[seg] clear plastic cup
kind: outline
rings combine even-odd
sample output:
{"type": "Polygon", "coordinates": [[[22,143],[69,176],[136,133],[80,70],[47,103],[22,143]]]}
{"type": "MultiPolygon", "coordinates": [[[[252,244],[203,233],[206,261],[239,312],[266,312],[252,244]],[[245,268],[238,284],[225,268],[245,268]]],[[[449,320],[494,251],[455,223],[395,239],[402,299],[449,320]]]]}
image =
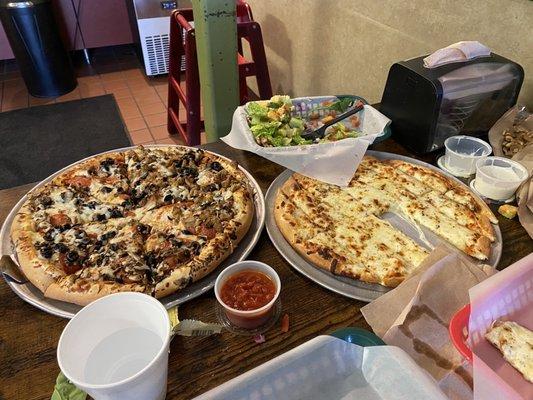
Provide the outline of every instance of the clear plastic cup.
{"type": "Polygon", "coordinates": [[[506,158],[493,156],[478,161],[476,167],[476,174],[474,186],[477,191],[482,195],[490,199],[502,201],[511,198],[522,182],[528,178],[528,171],[524,166],[517,162],[506,158]]]}
{"type": "Polygon", "coordinates": [[[124,400],[128,399],[163,400],[166,396],[168,357],[171,324],[166,309],[159,301],[145,294],[125,292],[106,296],[89,304],[76,314],[63,331],[58,344],[57,355],[59,366],[64,375],[80,389],[86,392],[96,400],[124,400]]]}
{"type": "Polygon", "coordinates": [[[217,300],[222,306],[227,317],[230,322],[239,327],[246,329],[254,329],[266,323],[272,315],[274,309],[274,305],[279,296],[281,288],[281,282],[279,276],[273,268],[259,261],[245,260],[231,265],[224,270],[216,279],[214,290],[217,300]],[[272,300],[264,306],[254,310],[244,311],[235,309],[230,307],[223,302],[220,295],[220,291],[223,285],[229,277],[244,270],[251,270],[260,272],[265,274],[273,281],[276,288],[276,292],[272,300]]]}
{"type": "Polygon", "coordinates": [[[469,176],[476,172],[476,163],[481,159],[483,159],[490,155],[492,151],[492,147],[486,142],[480,139],[470,136],[461,135],[450,137],[444,141],[445,151],[444,166],[452,173],[463,176],[469,176]]]}

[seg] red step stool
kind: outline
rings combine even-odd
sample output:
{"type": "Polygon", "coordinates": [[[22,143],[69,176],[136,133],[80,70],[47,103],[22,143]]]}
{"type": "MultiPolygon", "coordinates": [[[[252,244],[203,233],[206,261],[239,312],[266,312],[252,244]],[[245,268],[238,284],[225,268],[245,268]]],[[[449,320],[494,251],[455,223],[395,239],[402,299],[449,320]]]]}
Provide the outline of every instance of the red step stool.
{"type": "MultiPolygon", "coordinates": [[[[201,118],[200,111],[201,102],[198,64],[194,29],[190,23],[193,19],[192,9],[181,9],[173,12],[171,17],[169,58],[168,115],[167,129],[171,135],[179,133],[184,139],[187,145],[200,145],[200,133],[204,128],[204,122],[201,118]],[[180,121],[179,114],[180,102],[186,112],[186,122],[180,121]],[[185,56],[185,71],[181,71],[181,64],[182,56],[185,56]],[[185,88],[180,87],[181,77],[185,75],[185,88]]],[[[260,98],[265,99],[272,97],[272,91],[260,25],[252,19],[252,14],[249,5],[243,1],[237,1],[237,10],[238,58],[240,102],[244,105],[248,100],[248,87],[245,79],[250,76],[256,77],[259,94],[260,98]],[[249,43],[252,60],[246,60],[242,54],[242,39],[249,43]]]]}

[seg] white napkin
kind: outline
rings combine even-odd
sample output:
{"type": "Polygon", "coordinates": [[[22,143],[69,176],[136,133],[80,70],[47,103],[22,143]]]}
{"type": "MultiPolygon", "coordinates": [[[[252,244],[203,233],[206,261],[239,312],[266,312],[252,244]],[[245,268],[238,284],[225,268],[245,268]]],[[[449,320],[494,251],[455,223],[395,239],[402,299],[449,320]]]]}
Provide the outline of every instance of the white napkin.
{"type": "Polygon", "coordinates": [[[477,41],[461,41],[438,50],[423,59],[425,68],[432,68],[449,63],[467,61],[476,58],[490,55],[491,51],[489,48],[477,41]]]}
{"type": "MultiPolygon", "coordinates": [[[[364,135],[357,138],[350,138],[328,143],[308,145],[283,147],[263,147],[257,144],[248,126],[245,107],[241,106],[236,109],[233,117],[232,128],[229,134],[220,140],[235,148],[252,152],[301,174],[328,183],[340,186],[347,186],[353,176],[369,145],[373,143],[374,139],[382,133],[390,120],[374,108],[365,104],[360,129],[364,135]]],[[[300,99],[292,99],[297,102],[300,99]]]]}

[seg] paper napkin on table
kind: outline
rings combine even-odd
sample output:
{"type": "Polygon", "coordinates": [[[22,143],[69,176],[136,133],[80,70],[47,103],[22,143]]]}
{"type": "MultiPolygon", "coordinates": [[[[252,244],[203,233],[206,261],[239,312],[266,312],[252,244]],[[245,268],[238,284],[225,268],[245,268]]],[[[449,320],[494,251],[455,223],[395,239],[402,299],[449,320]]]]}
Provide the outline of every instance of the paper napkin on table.
{"type": "Polygon", "coordinates": [[[456,62],[467,61],[478,57],[490,55],[491,52],[489,48],[477,41],[461,41],[438,50],[423,59],[425,68],[432,68],[449,63],[456,62]]]}
{"type": "Polygon", "coordinates": [[[448,325],[453,315],[469,301],[468,289],[497,272],[491,267],[474,264],[465,256],[453,251],[447,246],[442,245],[435,248],[421,265],[419,271],[395,288],[361,309],[365,318],[376,334],[388,344],[400,347],[405,351],[438,382],[440,389],[451,399],[472,399],[472,368],[457,351],[449,338],[448,325]]]}

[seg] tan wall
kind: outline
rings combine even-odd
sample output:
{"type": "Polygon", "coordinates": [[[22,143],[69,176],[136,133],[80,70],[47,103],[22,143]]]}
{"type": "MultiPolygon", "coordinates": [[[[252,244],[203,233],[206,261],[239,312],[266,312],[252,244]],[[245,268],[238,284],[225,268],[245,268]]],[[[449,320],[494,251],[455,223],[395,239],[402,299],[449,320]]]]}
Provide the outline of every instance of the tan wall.
{"type": "Polygon", "coordinates": [[[533,109],[533,0],[415,0],[409,1],[387,0],[250,0],[255,20],[261,23],[274,92],[297,96],[331,94],[357,94],[372,102],[380,101],[390,66],[395,62],[424,54],[461,40],[477,40],[487,45],[495,52],[521,64],[526,73],[519,100],[533,109]]]}

